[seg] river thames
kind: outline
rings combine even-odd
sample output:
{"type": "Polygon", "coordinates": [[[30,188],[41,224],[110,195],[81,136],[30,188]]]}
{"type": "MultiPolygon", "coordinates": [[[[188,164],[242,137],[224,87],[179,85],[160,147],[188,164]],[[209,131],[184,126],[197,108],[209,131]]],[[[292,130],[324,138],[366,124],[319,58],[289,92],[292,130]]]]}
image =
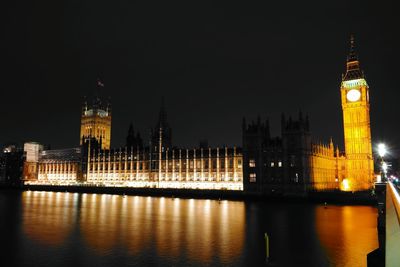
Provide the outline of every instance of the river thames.
{"type": "Polygon", "coordinates": [[[290,203],[186,199],[159,197],[149,197],[29,191],[0,191],[0,233],[1,239],[0,266],[259,266],[265,266],[265,249],[264,232],[270,235],[271,257],[274,266],[366,266],[366,255],[378,246],[376,225],[377,210],[370,206],[321,205],[308,203],[290,203]]]}

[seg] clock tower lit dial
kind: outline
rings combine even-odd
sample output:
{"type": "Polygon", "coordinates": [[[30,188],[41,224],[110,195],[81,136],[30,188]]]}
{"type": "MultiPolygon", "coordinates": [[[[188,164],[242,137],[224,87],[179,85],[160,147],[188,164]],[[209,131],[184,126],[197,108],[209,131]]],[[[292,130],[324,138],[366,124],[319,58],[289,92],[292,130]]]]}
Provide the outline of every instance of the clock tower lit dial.
{"type": "Polygon", "coordinates": [[[346,96],[348,101],[353,102],[358,101],[360,99],[361,95],[360,91],[356,89],[353,89],[348,91],[346,96]]]}
{"type": "Polygon", "coordinates": [[[342,190],[368,190],[372,188],[374,179],[374,167],[372,149],[370,122],[370,108],[368,96],[369,88],[355,51],[354,40],[352,36],[351,41],[350,52],[347,58],[346,67],[346,73],[342,76],[341,89],[341,94],[343,117],[345,152],[345,162],[344,173],[342,173],[350,185],[348,186],[342,182],[342,190]]]}

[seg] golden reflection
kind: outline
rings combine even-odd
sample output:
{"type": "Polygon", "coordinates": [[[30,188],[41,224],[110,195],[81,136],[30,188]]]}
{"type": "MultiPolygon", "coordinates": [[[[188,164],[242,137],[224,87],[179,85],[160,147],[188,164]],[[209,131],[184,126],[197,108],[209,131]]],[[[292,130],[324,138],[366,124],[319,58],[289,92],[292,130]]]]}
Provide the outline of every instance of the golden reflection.
{"type": "Polygon", "coordinates": [[[99,253],[104,253],[113,248],[117,244],[119,228],[120,212],[120,206],[121,202],[114,199],[118,196],[106,195],[93,195],[95,196],[93,200],[82,204],[81,213],[81,221],[80,225],[83,237],[90,247],[95,248],[99,253]]]}
{"type": "Polygon", "coordinates": [[[366,255],[370,252],[378,247],[376,222],[377,214],[376,208],[365,206],[327,206],[327,208],[320,206],[316,206],[316,228],[321,245],[325,248],[326,253],[328,253],[330,258],[335,258],[338,262],[340,266],[366,266],[366,255]]]}
{"type": "Polygon", "coordinates": [[[172,257],[177,258],[181,249],[182,244],[180,244],[180,234],[182,230],[182,226],[181,219],[181,207],[180,198],[176,198],[171,200],[171,205],[173,206],[172,211],[172,216],[171,225],[170,223],[171,228],[170,230],[172,234],[171,237],[171,243],[173,244],[171,247],[171,252],[170,252],[172,257]]]}
{"type": "Polygon", "coordinates": [[[140,256],[154,249],[157,256],[164,258],[175,259],[184,258],[190,261],[207,264],[217,260],[228,264],[235,261],[241,254],[243,249],[245,226],[245,207],[243,202],[204,200],[107,195],[40,192],[23,192],[24,218],[23,227],[28,236],[32,239],[41,241],[49,245],[58,245],[66,242],[69,236],[77,234],[82,242],[99,254],[107,254],[116,249],[125,248],[128,253],[135,256],[140,256]]]}
{"type": "Polygon", "coordinates": [[[23,222],[23,229],[27,236],[32,239],[48,245],[59,245],[64,242],[70,232],[75,219],[75,214],[76,210],[70,204],[73,200],[73,195],[69,194],[49,192],[28,191],[22,193],[23,222]]]}

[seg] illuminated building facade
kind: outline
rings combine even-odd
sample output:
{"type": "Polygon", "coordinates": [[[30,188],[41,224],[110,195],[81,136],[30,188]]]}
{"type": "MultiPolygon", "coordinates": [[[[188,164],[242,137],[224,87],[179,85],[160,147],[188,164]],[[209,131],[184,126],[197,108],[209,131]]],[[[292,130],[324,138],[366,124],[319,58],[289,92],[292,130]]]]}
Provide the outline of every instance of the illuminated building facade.
{"type": "Polygon", "coordinates": [[[314,143],[311,138],[310,128],[308,118],[304,118],[300,112],[298,120],[287,119],[282,114],[281,129],[281,137],[270,138],[268,122],[262,123],[260,119],[255,123],[247,124],[243,121],[243,151],[244,191],[259,192],[270,194],[279,193],[305,193],[311,191],[335,190],[352,191],[368,190],[372,188],[374,175],[371,140],[368,87],[355,52],[353,37],[347,63],[346,72],[343,76],[341,86],[341,96],[344,126],[345,153],[341,153],[337,146],[335,150],[332,139],[328,144],[314,143]]]}
{"type": "Polygon", "coordinates": [[[338,149],[335,154],[332,140],[329,145],[317,144],[312,143],[308,116],[304,117],[300,111],[298,119],[286,118],[282,114],[281,123],[281,137],[270,137],[270,131],[268,121],[262,123],[259,117],[256,122],[248,124],[243,119],[243,149],[244,190],[251,192],[259,192],[267,194],[301,194],[316,190],[332,190],[339,189],[338,171],[338,149]]]}
{"type": "Polygon", "coordinates": [[[25,183],[62,185],[71,184],[82,184],[100,186],[116,186],[162,188],[201,189],[234,190],[243,190],[242,152],[240,148],[219,147],[215,148],[205,147],[189,149],[172,147],[171,128],[168,126],[164,104],[162,104],[159,119],[152,133],[150,145],[145,147],[139,133],[135,135],[132,124],[129,128],[126,147],[117,149],[105,149],[102,137],[84,135],[81,141],[81,146],[77,148],[58,150],[41,150],[36,146],[39,157],[34,160],[26,161],[25,165],[37,164],[37,172],[31,173],[29,177],[38,177],[34,179],[25,179],[25,183]]]}
{"type": "Polygon", "coordinates": [[[101,149],[110,149],[111,135],[111,105],[109,101],[106,102],[102,101],[100,97],[96,96],[91,104],[85,98],[82,108],[81,118],[80,139],[81,146],[85,140],[89,138],[96,138],[101,144],[101,149]]]}
{"type": "Polygon", "coordinates": [[[55,184],[60,183],[64,183],[64,184],[77,182],[82,181],[82,148],[71,148],[70,149],[50,150],[45,150],[40,153],[40,159],[38,162],[38,181],[43,182],[55,184]]]}
{"type": "Polygon", "coordinates": [[[311,191],[336,190],[354,191],[365,190],[372,188],[373,172],[373,165],[370,128],[368,87],[354,50],[354,41],[352,38],[350,53],[347,62],[347,69],[341,84],[345,145],[345,153],[340,152],[331,139],[328,145],[312,141],[309,119],[300,112],[297,118],[281,116],[281,136],[271,138],[268,120],[263,122],[258,118],[256,122],[247,123],[244,118],[242,126],[243,148],[230,147],[212,148],[205,146],[190,149],[174,147],[172,141],[172,131],[167,121],[167,117],[163,100],[158,121],[152,130],[149,145],[145,145],[139,133],[136,134],[130,124],[125,148],[110,149],[111,125],[111,111],[109,102],[104,106],[98,97],[91,105],[84,103],[81,122],[81,147],[63,150],[38,150],[39,156],[34,163],[26,161],[26,165],[37,164],[37,171],[26,176],[27,183],[60,184],[84,184],[100,186],[115,186],[165,188],[235,190],[243,190],[250,193],[273,194],[306,194],[311,191]]]}
{"type": "Polygon", "coordinates": [[[38,171],[38,164],[40,155],[43,150],[43,145],[40,144],[35,142],[28,142],[24,144],[24,150],[25,158],[23,172],[23,179],[26,180],[35,180],[39,177],[37,177],[38,171]]]}
{"type": "Polygon", "coordinates": [[[166,149],[163,151],[136,150],[125,147],[124,149],[114,150],[97,150],[92,151],[92,155],[89,159],[88,165],[86,182],[90,184],[118,186],[141,187],[168,188],[207,189],[219,189],[242,190],[243,185],[242,180],[242,154],[240,150],[236,148],[227,148],[173,149],[166,149]]]}
{"type": "Polygon", "coordinates": [[[344,178],[344,168],[345,158],[343,154],[344,153],[340,153],[338,148],[334,148],[332,139],[328,145],[324,144],[312,144],[312,150],[310,159],[311,179],[311,184],[312,190],[322,191],[327,190],[335,190],[342,189],[342,186],[344,178]]]}
{"type": "Polygon", "coordinates": [[[329,144],[315,143],[312,141],[309,121],[307,115],[305,118],[299,113],[298,119],[286,118],[282,114],[281,125],[281,137],[270,137],[269,122],[262,123],[260,119],[247,125],[244,119],[243,124],[243,156],[244,190],[251,192],[260,192],[266,194],[304,194],[311,191],[344,190],[349,188],[343,188],[343,182],[345,179],[345,167],[346,159],[336,146],[335,150],[332,139],[329,144]]]}
{"type": "Polygon", "coordinates": [[[213,189],[243,190],[242,154],[240,149],[235,148],[179,149],[168,149],[161,153],[149,152],[148,148],[143,150],[128,149],[128,148],[112,150],[91,149],[88,158],[84,156],[88,147],[79,148],[60,150],[41,151],[41,158],[38,163],[38,177],[36,181],[27,181],[28,183],[51,184],[72,184],[81,183],[99,186],[117,186],[163,188],[213,189]]]}

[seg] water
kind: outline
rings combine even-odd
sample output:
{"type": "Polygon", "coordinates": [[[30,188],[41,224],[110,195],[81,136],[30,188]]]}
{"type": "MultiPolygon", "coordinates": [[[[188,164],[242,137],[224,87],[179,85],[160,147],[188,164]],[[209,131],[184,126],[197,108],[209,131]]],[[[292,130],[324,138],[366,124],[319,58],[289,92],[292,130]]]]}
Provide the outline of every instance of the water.
{"type": "Polygon", "coordinates": [[[68,193],[40,192],[31,191],[21,192],[10,192],[0,191],[0,266],[180,266],[265,266],[265,250],[264,233],[268,232],[270,236],[271,256],[275,266],[366,266],[366,254],[378,247],[376,229],[377,210],[368,206],[328,206],[300,203],[275,203],[205,200],[68,193]]]}

